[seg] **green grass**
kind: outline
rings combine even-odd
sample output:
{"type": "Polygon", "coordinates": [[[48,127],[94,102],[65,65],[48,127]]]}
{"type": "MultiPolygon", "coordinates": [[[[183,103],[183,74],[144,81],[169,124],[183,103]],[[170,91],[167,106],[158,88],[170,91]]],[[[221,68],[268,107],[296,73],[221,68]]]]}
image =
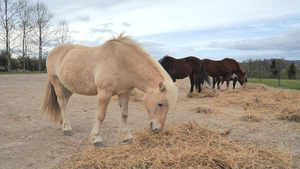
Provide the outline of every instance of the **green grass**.
{"type": "Polygon", "coordinates": [[[260,83],[258,78],[248,78],[248,82],[253,83],[257,83],[264,84],[268,86],[278,88],[291,89],[300,90],[300,80],[281,79],[280,80],[280,86],[278,86],[278,79],[261,79],[260,83]]]}

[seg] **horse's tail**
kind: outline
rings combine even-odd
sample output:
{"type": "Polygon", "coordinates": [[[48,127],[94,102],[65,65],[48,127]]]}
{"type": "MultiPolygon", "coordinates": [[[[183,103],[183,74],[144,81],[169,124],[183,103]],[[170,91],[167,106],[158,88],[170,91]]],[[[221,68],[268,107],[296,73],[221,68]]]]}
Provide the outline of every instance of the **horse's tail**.
{"type": "Polygon", "coordinates": [[[202,87],[200,86],[201,84],[200,85],[201,82],[201,78],[199,74],[194,74],[194,81],[195,85],[194,83],[195,91],[199,91],[197,90],[202,87]]]}
{"type": "Polygon", "coordinates": [[[201,80],[202,86],[205,80],[210,87],[211,83],[210,79],[207,74],[205,69],[204,66],[203,62],[201,60],[201,76],[202,76],[201,80]]]}
{"type": "Polygon", "coordinates": [[[55,92],[54,87],[50,81],[48,78],[48,80],[44,96],[44,98],[42,106],[42,111],[41,109],[42,115],[46,112],[47,113],[47,117],[50,117],[50,120],[55,122],[62,123],[61,116],[61,111],[59,105],[57,101],[57,96],[55,92]]]}

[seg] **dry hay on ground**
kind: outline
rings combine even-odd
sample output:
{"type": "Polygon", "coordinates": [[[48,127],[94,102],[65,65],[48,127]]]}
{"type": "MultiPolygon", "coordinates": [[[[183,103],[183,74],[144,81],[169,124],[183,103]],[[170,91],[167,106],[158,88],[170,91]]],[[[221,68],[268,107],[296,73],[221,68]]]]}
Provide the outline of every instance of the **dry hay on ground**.
{"type": "Polygon", "coordinates": [[[292,90],[280,90],[276,89],[274,90],[270,89],[266,86],[261,84],[254,84],[250,83],[244,88],[233,89],[221,92],[219,96],[211,99],[215,99],[214,102],[216,105],[226,107],[242,106],[246,111],[251,112],[251,116],[252,115],[260,116],[257,114],[263,115],[269,113],[275,114],[278,119],[289,121],[300,122],[300,91],[292,90]]]}
{"type": "Polygon", "coordinates": [[[243,121],[254,122],[261,122],[265,120],[263,118],[253,114],[247,114],[249,115],[245,115],[241,117],[239,117],[239,120],[243,121]]]}
{"type": "Polygon", "coordinates": [[[202,91],[199,93],[194,93],[196,92],[192,93],[188,93],[187,96],[189,98],[202,98],[211,97],[215,97],[219,95],[219,91],[218,90],[205,87],[204,87],[202,91]]]}
{"type": "Polygon", "coordinates": [[[276,115],[277,117],[277,119],[288,121],[292,121],[300,123],[300,109],[295,109],[288,107],[290,108],[286,108],[281,111],[281,112],[276,115]]]}
{"type": "Polygon", "coordinates": [[[220,111],[220,110],[212,108],[204,107],[196,107],[198,108],[193,108],[192,111],[198,113],[211,114],[220,113],[224,113],[220,111]]]}
{"type": "Polygon", "coordinates": [[[147,130],[136,133],[136,138],[132,144],[123,144],[112,147],[96,148],[98,147],[89,147],[86,151],[78,153],[58,166],[60,168],[271,168],[275,166],[278,168],[290,168],[293,157],[289,152],[277,149],[252,145],[242,145],[230,141],[219,132],[208,129],[208,128],[199,126],[196,122],[189,122],[173,129],[167,129],[157,134],[147,130]]]}

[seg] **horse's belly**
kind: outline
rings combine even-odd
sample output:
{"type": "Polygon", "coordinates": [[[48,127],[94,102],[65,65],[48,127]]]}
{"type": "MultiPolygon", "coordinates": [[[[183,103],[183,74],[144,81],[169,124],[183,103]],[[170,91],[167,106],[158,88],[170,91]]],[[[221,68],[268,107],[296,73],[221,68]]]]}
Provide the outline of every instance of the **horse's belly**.
{"type": "Polygon", "coordinates": [[[81,81],[71,81],[63,80],[62,83],[66,88],[74,93],[80,94],[83,95],[97,95],[97,87],[95,85],[86,83],[81,81]]]}
{"type": "Polygon", "coordinates": [[[62,71],[59,78],[60,78],[61,83],[69,90],[74,93],[75,93],[83,95],[97,95],[97,87],[94,82],[94,76],[86,71],[70,72],[66,71],[62,71]]]}

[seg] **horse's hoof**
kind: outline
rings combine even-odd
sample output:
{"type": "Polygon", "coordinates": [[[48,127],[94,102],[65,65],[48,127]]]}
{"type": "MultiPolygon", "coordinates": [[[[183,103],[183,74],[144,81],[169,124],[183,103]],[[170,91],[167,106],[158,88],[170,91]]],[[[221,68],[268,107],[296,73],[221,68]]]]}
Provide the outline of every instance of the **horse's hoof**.
{"type": "Polygon", "coordinates": [[[64,131],[64,135],[69,136],[71,136],[71,130],[64,130],[63,133],[64,131]]]}
{"type": "Polygon", "coordinates": [[[133,142],[133,138],[126,138],[128,139],[123,139],[123,142],[128,144],[132,144],[133,142]]]}
{"type": "Polygon", "coordinates": [[[92,144],[96,147],[104,147],[104,146],[103,142],[95,142],[92,144]]]}

